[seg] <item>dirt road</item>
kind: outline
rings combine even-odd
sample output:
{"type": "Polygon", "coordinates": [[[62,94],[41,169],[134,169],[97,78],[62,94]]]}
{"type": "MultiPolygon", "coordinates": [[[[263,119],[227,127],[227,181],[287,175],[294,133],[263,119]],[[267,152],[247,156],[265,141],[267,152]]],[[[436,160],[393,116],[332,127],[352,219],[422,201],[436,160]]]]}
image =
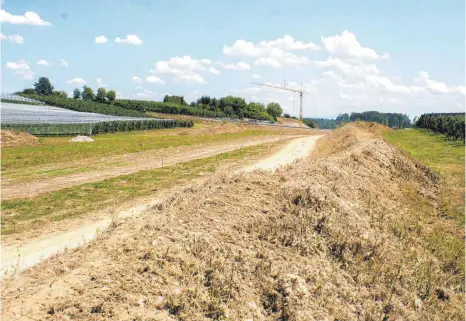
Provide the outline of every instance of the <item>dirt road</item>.
{"type": "Polygon", "coordinates": [[[82,184],[101,181],[110,178],[135,173],[139,171],[153,169],[173,165],[232,151],[238,149],[291,138],[297,136],[284,135],[276,136],[256,137],[218,144],[191,148],[150,151],[127,154],[113,157],[108,157],[104,160],[108,163],[125,163],[123,165],[67,175],[46,178],[29,182],[9,182],[7,181],[2,184],[2,199],[27,198],[34,197],[40,194],[82,184]]]}
{"type": "Polygon", "coordinates": [[[293,140],[277,153],[267,158],[260,161],[253,165],[238,171],[250,172],[257,169],[264,170],[275,170],[282,166],[287,165],[292,163],[296,160],[307,156],[312,150],[317,140],[323,136],[321,135],[317,135],[315,136],[311,136],[299,138],[293,140]]]}
{"type": "MultiPolygon", "coordinates": [[[[32,240],[21,246],[14,245],[2,248],[2,253],[1,272],[2,278],[6,275],[11,275],[17,273],[26,268],[36,264],[42,260],[66,249],[70,249],[78,247],[86,243],[95,238],[102,231],[106,229],[118,220],[138,215],[152,208],[157,204],[163,202],[163,199],[155,199],[151,201],[120,212],[113,218],[109,217],[87,225],[82,226],[76,229],[54,235],[45,235],[37,239],[32,240]]],[[[287,145],[274,155],[245,168],[239,171],[249,172],[256,169],[270,170],[274,170],[283,165],[290,164],[296,160],[307,156],[312,150],[316,142],[321,136],[308,136],[294,139],[290,141],[287,145]]]]}

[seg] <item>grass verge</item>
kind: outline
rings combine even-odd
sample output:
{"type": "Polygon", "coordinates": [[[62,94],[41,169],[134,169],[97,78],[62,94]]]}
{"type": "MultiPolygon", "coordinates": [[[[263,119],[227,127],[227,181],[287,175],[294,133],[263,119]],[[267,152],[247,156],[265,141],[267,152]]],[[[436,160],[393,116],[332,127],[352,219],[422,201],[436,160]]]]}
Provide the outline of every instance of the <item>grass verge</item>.
{"type": "Polygon", "coordinates": [[[433,134],[427,131],[413,129],[409,130],[385,131],[383,135],[388,142],[410,153],[412,157],[434,170],[443,180],[440,193],[440,205],[441,215],[457,220],[460,226],[464,229],[464,213],[465,181],[465,150],[463,142],[448,140],[444,135],[433,134]]]}
{"type": "Polygon", "coordinates": [[[413,130],[400,130],[384,131],[383,136],[390,143],[406,151],[415,159],[428,166],[436,172],[441,179],[439,186],[439,190],[437,204],[429,203],[416,192],[408,191],[406,193],[414,212],[419,213],[419,222],[423,220],[424,230],[427,232],[425,238],[433,252],[443,263],[444,270],[449,271],[458,276],[458,280],[454,280],[456,284],[463,284],[465,273],[464,225],[465,170],[464,166],[465,156],[465,150],[462,142],[448,140],[445,136],[431,133],[423,130],[411,129],[413,130]]]}
{"type": "Polygon", "coordinates": [[[50,222],[63,220],[84,215],[95,215],[108,212],[117,207],[121,201],[127,202],[142,197],[148,196],[160,190],[172,187],[185,181],[200,177],[207,173],[214,172],[219,166],[230,162],[247,159],[253,159],[274,151],[286,142],[280,141],[241,149],[168,167],[138,172],[134,174],[120,176],[99,182],[80,185],[45,194],[31,199],[24,199],[6,200],[2,202],[2,225],[1,230],[3,235],[7,235],[25,232],[42,227],[50,222]]]}

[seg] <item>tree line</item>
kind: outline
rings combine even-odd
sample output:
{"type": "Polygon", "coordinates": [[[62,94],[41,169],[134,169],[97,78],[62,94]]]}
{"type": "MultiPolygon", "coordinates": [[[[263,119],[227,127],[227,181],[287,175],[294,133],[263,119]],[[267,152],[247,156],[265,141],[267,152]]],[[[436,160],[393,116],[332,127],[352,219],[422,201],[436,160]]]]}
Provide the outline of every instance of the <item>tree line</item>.
{"type": "Polygon", "coordinates": [[[137,110],[143,113],[147,111],[174,114],[190,115],[194,116],[224,118],[241,119],[247,118],[261,120],[273,121],[282,114],[283,110],[278,103],[270,103],[266,106],[261,103],[252,102],[248,103],[241,97],[228,96],[218,99],[207,96],[203,96],[188,104],[185,100],[183,96],[166,95],[162,102],[141,100],[119,99],[115,101],[115,105],[120,106],[124,108],[137,110]]]}
{"type": "MultiPolygon", "coordinates": [[[[97,89],[97,93],[95,94],[93,89],[87,86],[83,86],[82,92],[79,88],[74,89],[73,94],[73,99],[79,100],[80,99],[88,101],[93,101],[101,103],[107,103],[111,104],[115,101],[116,97],[116,92],[113,90],[106,90],[105,88],[101,87],[97,89]]],[[[24,89],[22,93],[28,95],[50,96],[54,96],[66,99],[69,95],[64,91],[55,91],[53,86],[50,81],[47,77],[40,77],[36,83],[34,83],[34,88],[30,88],[24,89]]]]}
{"type": "Polygon", "coordinates": [[[423,114],[416,120],[415,125],[416,127],[430,130],[437,133],[443,134],[452,139],[465,141],[465,114],[453,113],[450,114],[446,113],[440,114],[423,114]]]}
{"type": "Polygon", "coordinates": [[[218,99],[207,96],[203,96],[188,104],[185,100],[183,96],[169,95],[165,96],[162,102],[141,100],[120,99],[116,100],[116,93],[113,89],[108,91],[102,87],[97,89],[97,93],[94,93],[93,89],[87,86],[83,86],[82,90],[76,88],[73,92],[73,99],[69,99],[65,91],[54,91],[54,88],[47,77],[40,77],[38,81],[34,84],[34,88],[25,89],[22,94],[26,95],[55,106],[81,111],[89,111],[114,115],[135,115],[140,116],[147,111],[175,114],[180,114],[207,117],[241,119],[247,118],[272,122],[282,115],[283,109],[278,103],[272,102],[266,105],[258,102],[252,102],[246,103],[245,98],[230,96],[222,97],[218,99]],[[100,105],[95,105],[91,103],[105,104],[114,106],[106,108],[100,105]],[[125,113],[123,110],[129,110],[125,113]]]}
{"type": "Polygon", "coordinates": [[[379,123],[386,126],[393,128],[408,128],[412,127],[411,121],[406,114],[396,113],[385,113],[374,111],[367,111],[362,113],[356,112],[339,114],[335,119],[317,118],[305,118],[305,122],[309,122],[311,120],[315,121],[321,129],[333,129],[338,127],[346,123],[358,121],[375,122],[379,123]]]}

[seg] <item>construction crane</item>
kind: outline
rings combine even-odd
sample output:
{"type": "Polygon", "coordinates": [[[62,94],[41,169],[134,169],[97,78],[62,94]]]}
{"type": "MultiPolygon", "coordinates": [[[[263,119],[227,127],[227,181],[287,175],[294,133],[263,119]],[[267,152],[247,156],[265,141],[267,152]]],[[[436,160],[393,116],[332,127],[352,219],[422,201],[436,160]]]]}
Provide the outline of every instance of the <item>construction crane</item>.
{"type": "Polygon", "coordinates": [[[288,88],[284,86],[271,85],[258,83],[254,82],[251,82],[252,84],[279,89],[293,92],[301,94],[300,95],[300,119],[302,122],[303,118],[303,96],[304,90],[302,90],[302,83],[301,86],[301,90],[294,89],[288,88]]]}

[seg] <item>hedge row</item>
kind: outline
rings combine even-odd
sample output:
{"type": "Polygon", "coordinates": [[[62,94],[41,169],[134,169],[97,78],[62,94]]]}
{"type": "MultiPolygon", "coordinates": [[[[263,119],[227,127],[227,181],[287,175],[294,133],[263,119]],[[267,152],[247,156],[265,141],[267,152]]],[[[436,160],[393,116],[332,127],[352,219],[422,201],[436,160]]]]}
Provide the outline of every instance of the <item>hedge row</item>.
{"type": "Polygon", "coordinates": [[[21,100],[7,99],[0,99],[1,102],[6,103],[20,104],[33,105],[44,105],[41,103],[33,102],[21,100]]]}
{"type": "Polygon", "coordinates": [[[96,102],[89,100],[82,100],[67,98],[56,96],[51,96],[29,95],[22,94],[22,96],[44,102],[47,105],[59,107],[76,111],[83,112],[89,112],[102,114],[109,115],[121,116],[140,117],[149,117],[142,112],[137,110],[133,110],[121,107],[114,104],[102,103],[96,102]]]}
{"type": "Polygon", "coordinates": [[[140,112],[144,112],[148,111],[172,114],[177,114],[195,116],[215,118],[225,118],[229,116],[219,109],[214,111],[197,107],[194,107],[186,105],[179,105],[172,103],[158,102],[152,101],[130,100],[122,100],[116,100],[114,104],[117,106],[127,109],[134,110],[140,112]]]}
{"type": "Polygon", "coordinates": [[[40,136],[57,136],[80,135],[91,135],[107,133],[112,133],[126,131],[132,131],[181,127],[193,127],[193,121],[189,120],[140,120],[138,121],[111,121],[94,123],[66,124],[3,124],[1,129],[11,129],[28,132],[33,135],[40,136]]]}
{"type": "Polygon", "coordinates": [[[434,132],[443,134],[452,139],[465,141],[465,114],[422,114],[416,122],[416,127],[430,130],[434,132]]]}

